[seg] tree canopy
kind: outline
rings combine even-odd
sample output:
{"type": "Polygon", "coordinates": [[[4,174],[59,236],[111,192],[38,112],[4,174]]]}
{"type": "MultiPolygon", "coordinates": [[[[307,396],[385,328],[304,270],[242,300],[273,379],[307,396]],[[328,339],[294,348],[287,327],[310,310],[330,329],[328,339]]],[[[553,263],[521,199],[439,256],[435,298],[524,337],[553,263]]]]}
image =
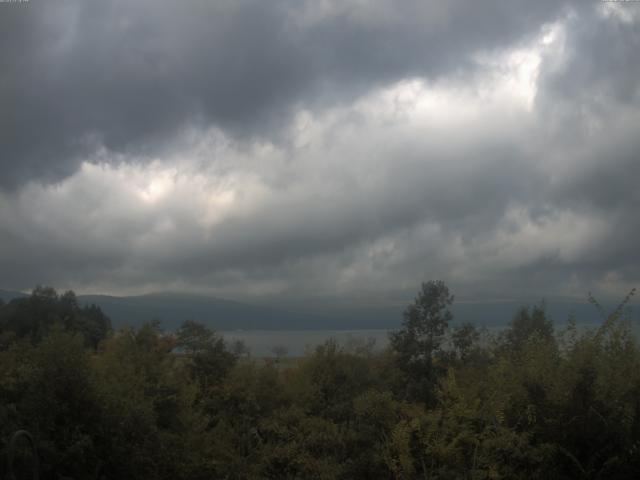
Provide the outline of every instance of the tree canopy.
{"type": "MultiPolygon", "coordinates": [[[[176,332],[163,332],[157,322],[136,329],[124,328],[101,337],[97,351],[83,322],[91,308],[78,306],[72,294],[59,295],[49,289],[38,289],[30,298],[0,306],[0,478],[5,478],[9,441],[16,430],[27,429],[32,435],[40,456],[40,479],[108,479],[131,478],[202,480],[213,478],[242,479],[536,479],[636,479],[640,467],[640,346],[620,307],[593,330],[572,323],[558,330],[540,307],[519,309],[507,330],[494,336],[468,325],[450,326],[453,297],[443,282],[426,282],[405,312],[402,329],[391,334],[389,348],[379,349],[368,343],[342,345],[330,339],[302,357],[254,358],[238,355],[216,331],[189,320],[176,332]]],[[[31,471],[16,464],[16,473],[28,475],[31,471]]]]}
{"type": "Polygon", "coordinates": [[[390,344],[396,355],[399,367],[407,376],[408,393],[411,398],[418,399],[428,402],[433,402],[433,390],[436,385],[439,367],[434,363],[434,358],[440,353],[445,334],[453,317],[450,308],[455,299],[443,281],[430,281],[422,284],[421,289],[413,303],[406,308],[401,330],[390,333],[390,344]]]}
{"type": "Polygon", "coordinates": [[[27,339],[33,343],[37,343],[47,336],[53,327],[57,325],[65,330],[81,334],[85,343],[95,349],[101,341],[106,338],[111,329],[110,319],[95,305],[80,306],[74,292],[68,291],[60,295],[51,287],[37,286],[28,297],[14,299],[4,305],[0,305],[0,331],[4,337],[11,336],[27,339]]]}

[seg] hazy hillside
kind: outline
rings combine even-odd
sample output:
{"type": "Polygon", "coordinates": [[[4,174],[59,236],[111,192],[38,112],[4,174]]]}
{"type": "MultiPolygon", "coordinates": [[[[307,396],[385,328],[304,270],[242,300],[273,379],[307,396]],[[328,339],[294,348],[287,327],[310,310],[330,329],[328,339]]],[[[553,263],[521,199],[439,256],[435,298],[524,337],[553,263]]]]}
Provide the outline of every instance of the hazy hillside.
{"type": "Polygon", "coordinates": [[[11,299],[24,297],[28,295],[21,292],[14,291],[2,290],[0,288],[0,299],[6,302],[10,301],[11,299]]]}
{"type": "MultiPolygon", "coordinates": [[[[110,317],[115,327],[126,325],[136,326],[154,319],[160,320],[163,328],[172,329],[180,325],[184,320],[191,319],[202,322],[218,330],[253,329],[275,330],[282,329],[302,330],[309,329],[319,330],[328,329],[393,329],[400,326],[404,305],[374,305],[343,302],[339,303],[310,301],[291,304],[257,305],[203,296],[171,293],[159,293],[139,296],[119,297],[99,295],[89,295],[79,296],[80,301],[85,304],[96,303],[110,317]]],[[[458,303],[453,305],[454,323],[470,322],[480,326],[502,326],[508,323],[522,303],[506,301],[502,302],[480,302],[458,303]]],[[[548,315],[558,324],[564,324],[573,312],[579,323],[596,323],[600,320],[596,309],[586,302],[554,301],[547,304],[548,315]]]]}
{"type": "Polygon", "coordinates": [[[306,313],[298,313],[272,307],[258,306],[204,296],[168,293],[159,293],[139,296],[119,297],[96,295],[79,296],[80,301],[87,304],[96,303],[111,319],[115,328],[124,325],[137,326],[151,320],[160,320],[163,328],[171,329],[176,328],[185,320],[197,320],[219,330],[250,329],[281,329],[312,328],[327,324],[335,327],[331,320],[306,313]]]}
{"type": "MultiPolygon", "coordinates": [[[[97,304],[110,317],[115,328],[126,325],[137,326],[155,319],[160,320],[163,328],[176,329],[184,320],[194,319],[218,330],[289,330],[376,329],[395,329],[400,325],[404,305],[365,304],[340,300],[311,300],[267,305],[246,303],[198,295],[171,293],[156,293],[138,296],[121,297],[102,295],[78,295],[81,304],[97,304]]],[[[470,322],[479,326],[504,326],[512,319],[517,309],[525,303],[513,301],[490,301],[486,302],[461,302],[453,304],[454,323],[470,322]]],[[[597,310],[589,303],[563,300],[547,301],[548,315],[559,325],[564,324],[572,313],[580,324],[592,324],[600,321],[597,310]]],[[[27,296],[21,292],[0,289],[0,299],[6,302],[12,299],[27,296]]],[[[637,307],[631,317],[640,321],[637,307]]],[[[613,305],[604,307],[612,310],[613,305]]]]}

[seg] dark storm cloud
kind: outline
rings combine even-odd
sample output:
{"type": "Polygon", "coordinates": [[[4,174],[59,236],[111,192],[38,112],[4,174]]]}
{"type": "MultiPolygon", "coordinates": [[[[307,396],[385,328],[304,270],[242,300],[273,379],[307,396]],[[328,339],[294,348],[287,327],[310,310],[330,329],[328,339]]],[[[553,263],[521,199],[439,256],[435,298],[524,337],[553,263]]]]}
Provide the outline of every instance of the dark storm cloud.
{"type": "Polygon", "coordinates": [[[547,199],[558,209],[567,209],[587,215],[608,225],[601,237],[572,268],[589,278],[596,278],[606,272],[614,272],[629,283],[640,281],[640,263],[638,259],[636,239],[640,237],[640,116],[640,64],[638,54],[640,50],[640,19],[638,9],[617,5],[606,5],[602,8],[586,10],[569,22],[567,28],[571,33],[567,36],[565,60],[560,66],[543,62],[539,82],[538,109],[552,123],[547,149],[558,162],[558,170],[566,172],[549,185],[547,199]]]}
{"type": "Polygon", "coordinates": [[[425,278],[445,278],[463,296],[506,297],[554,294],[583,294],[600,286],[614,293],[640,279],[640,263],[634,248],[640,229],[638,175],[640,143],[638,73],[639,22],[627,5],[552,2],[370,1],[250,2],[32,2],[2,6],[0,21],[0,287],[28,288],[37,283],[113,292],[182,289],[234,295],[263,294],[301,295],[393,292],[404,298],[425,278]]]}
{"type": "Polygon", "coordinates": [[[465,66],[478,51],[505,46],[533,34],[543,22],[554,20],[562,10],[563,2],[422,2],[372,2],[365,7],[354,2],[225,1],[221,2],[97,2],[32,1],[27,4],[2,5],[0,20],[0,143],[2,147],[0,184],[10,187],[30,179],[58,180],[74,172],[82,159],[102,146],[116,152],[157,153],[184,127],[215,124],[239,136],[272,136],[288,121],[292,106],[307,105],[319,109],[335,101],[361,95],[371,87],[413,76],[437,77],[465,66]]]}

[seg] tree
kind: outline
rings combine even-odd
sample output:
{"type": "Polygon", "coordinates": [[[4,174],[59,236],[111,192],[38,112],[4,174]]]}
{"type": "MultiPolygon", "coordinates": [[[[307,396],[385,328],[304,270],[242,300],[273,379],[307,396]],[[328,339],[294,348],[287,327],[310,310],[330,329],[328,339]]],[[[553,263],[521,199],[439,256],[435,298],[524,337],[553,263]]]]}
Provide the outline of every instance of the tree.
{"type": "Polygon", "coordinates": [[[521,307],[517,312],[504,334],[504,338],[510,350],[515,353],[519,352],[524,347],[525,343],[535,336],[538,340],[545,341],[552,341],[554,338],[554,330],[552,321],[547,318],[544,303],[537,305],[531,309],[528,307],[521,307]]]}
{"type": "Polygon", "coordinates": [[[44,478],[54,478],[53,473],[80,478],[87,478],[83,473],[93,470],[99,462],[95,433],[99,424],[100,408],[91,379],[90,358],[84,346],[84,340],[80,334],[62,331],[61,325],[56,325],[37,346],[27,347],[26,356],[19,365],[20,370],[26,370],[26,375],[23,379],[24,390],[17,396],[14,409],[22,418],[22,426],[35,434],[44,478]]]}
{"type": "Polygon", "coordinates": [[[187,354],[191,355],[195,355],[203,352],[210,348],[218,339],[214,331],[202,324],[193,320],[186,320],[177,331],[177,342],[178,346],[184,349],[187,354]]]}
{"type": "Polygon", "coordinates": [[[454,328],[452,335],[452,343],[460,359],[464,361],[468,356],[480,338],[480,333],[472,323],[465,323],[454,328]]]}
{"type": "Polygon", "coordinates": [[[0,310],[0,329],[3,333],[12,332],[16,338],[28,338],[32,343],[36,344],[46,337],[55,325],[61,325],[65,331],[82,334],[86,345],[96,349],[99,343],[106,338],[111,330],[111,324],[109,319],[100,308],[94,305],[81,307],[74,292],[70,290],[59,296],[53,288],[37,286],[29,297],[13,299],[0,310]]]}
{"type": "Polygon", "coordinates": [[[442,342],[449,324],[453,317],[450,310],[454,297],[444,282],[439,280],[423,283],[414,303],[408,306],[404,313],[403,327],[400,331],[390,333],[390,344],[396,355],[399,367],[407,376],[408,393],[410,397],[415,397],[428,403],[432,401],[433,388],[437,380],[437,369],[434,365],[434,356],[441,351],[442,342]]]}
{"type": "Polygon", "coordinates": [[[198,322],[191,320],[186,320],[177,332],[177,346],[183,348],[190,358],[189,367],[192,375],[198,382],[204,391],[210,386],[220,382],[229,372],[237,362],[238,356],[229,350],[223,338],[211,329],[198,322]]]}

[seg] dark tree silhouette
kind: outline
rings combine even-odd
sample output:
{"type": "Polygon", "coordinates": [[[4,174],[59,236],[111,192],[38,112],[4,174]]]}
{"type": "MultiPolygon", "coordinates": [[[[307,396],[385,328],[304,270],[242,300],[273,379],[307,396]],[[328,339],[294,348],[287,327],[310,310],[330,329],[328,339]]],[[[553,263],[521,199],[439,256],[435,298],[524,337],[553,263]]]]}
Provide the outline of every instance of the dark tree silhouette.
{"type": "Polygon", "coordinates": [[[449,323],[453,318],[450,308],[454,299],[445,283],[439,280],[423,283],[414,303],[408,306],[404,312],[403,329],[390,333],[390,344],[395,353],[400,369],[406,373],[407,377],[408,396],[429,403],[433,402],[433,390],[437,381],[439,368],[434,362],[434,358],[440,351],[449,323]]]}

